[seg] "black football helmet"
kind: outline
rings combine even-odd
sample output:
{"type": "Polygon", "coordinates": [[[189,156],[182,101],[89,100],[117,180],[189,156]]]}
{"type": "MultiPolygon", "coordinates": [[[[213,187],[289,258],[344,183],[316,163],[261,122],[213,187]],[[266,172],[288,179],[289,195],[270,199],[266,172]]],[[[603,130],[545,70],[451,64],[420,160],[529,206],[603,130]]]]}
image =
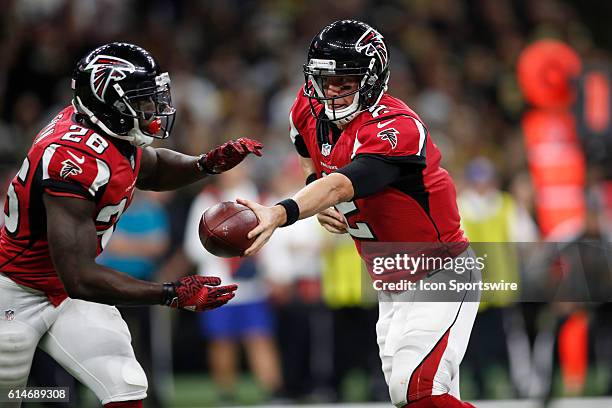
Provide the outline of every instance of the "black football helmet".
{"type": "Polygon", "coordinates": [[[325,27],[313,38],[308,51],[307,63],[303,67],[305,77],[304,94],[309,98],[312,114],[320,120],[325,120],[342,125],[346,124],[356,117],[359,113],[377,104],[387,88],[389,77],[389,52],[383,37],[378,31],[363,22],[352,20],[340,20],[332,23],[325,27]],[[327,97],[325,93],[325,83],[331,77],[344,77],[355,76],[359,78],[359,85],[357,90],[332,97],[327,97]],[[336,109],[337,100],[355,94],[352,105],[336,109]],[[316,115],[314,100],[324,105],[325,115],[316,115]]]}
{"type": "Polygon", "coordinates": [[[173,127],[176,110],[172,104],[170,89],[170,79],[167,72],[162,72],[153,56],[142,48],[132,44],[115,42],[98,47],[78,62],[73,75],[72,86],[74,94],[73,103],[78,112],[84,115],[95,125],[107,135],[128,141],[137,146],[149,145],[155,138],[163,139],[168,137],[173,127]]]}

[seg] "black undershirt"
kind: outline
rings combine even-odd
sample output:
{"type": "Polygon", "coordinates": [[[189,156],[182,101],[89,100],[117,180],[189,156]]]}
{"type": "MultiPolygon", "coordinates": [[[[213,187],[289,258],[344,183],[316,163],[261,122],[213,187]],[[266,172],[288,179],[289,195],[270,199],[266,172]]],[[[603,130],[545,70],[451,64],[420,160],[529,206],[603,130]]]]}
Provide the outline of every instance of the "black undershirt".
{"type": "Polygon", "coordinates": [[[407,174],[420,172],[426,165],[424,157],[418,156],[393,157],[374,155],[359,155],[349,164],[336,171],[346,176],[351,181],[354,191],[354,195],[352,199],[357,199],[369,196],[378,193],[407,175],[407,174]]]}

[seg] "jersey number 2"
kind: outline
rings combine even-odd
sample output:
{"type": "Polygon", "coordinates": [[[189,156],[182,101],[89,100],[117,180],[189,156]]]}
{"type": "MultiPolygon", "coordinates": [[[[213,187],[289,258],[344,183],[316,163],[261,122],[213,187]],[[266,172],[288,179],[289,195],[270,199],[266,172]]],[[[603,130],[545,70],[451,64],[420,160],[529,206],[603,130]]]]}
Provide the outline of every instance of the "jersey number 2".
{"type": "Polygon", "coordinates": [[[102,249],[104,249],[108,243],[114,231],[116,224],[123,213],[125,209],[127,202],[127,198],[123,198],[117,205],[110,205],[106,206],[100,210],[97,216],[96,221],[102,223],[111,225],[107,229],[97,232],[98,236],[101,236],[100,244],[102,249]]]}
{"type": "MultiPolygon", "coordinates": [[[[355,222],[355,226],[352,226],[349,220],[350,216],[358,214],[359,210],[354,201],[344,202],[336,204],[335,207],[339,212],[343,214],[347,228],[348,233],[353,237],[358,239],[369,240],[375,240],[376,238],[373,233],[370,227],[367,223],[363,222],[355,222]]],[[[322,172],[323,177],[328,173],[322,172]]]]}
{"type": "Polygon", "coordinates": [[[351,226],[349,221],[349,217],[358,213],[359,211],[354,201],[346,202],[339,203],[335,205],[336,209],[344,215],[345,221],[347,225],[347,230],[350,235],[355,238],[369,240],[374,240],[375,237],[371,229],[367,223],[361,222],[355,222],[355,227],[351,226]]]}
{"type": "Polygon", "coordinates": [[[14,183],[18,181],[21,185],[25,185],[29,170],[30,165],[29,161],[26,157],[16,177],[9,186],[7,193],[7,205],[8,213],[5,214],[5,226],[9,234],[14,235],[17,233],[19,226],[19,199],[16,193],[14,183]]]}

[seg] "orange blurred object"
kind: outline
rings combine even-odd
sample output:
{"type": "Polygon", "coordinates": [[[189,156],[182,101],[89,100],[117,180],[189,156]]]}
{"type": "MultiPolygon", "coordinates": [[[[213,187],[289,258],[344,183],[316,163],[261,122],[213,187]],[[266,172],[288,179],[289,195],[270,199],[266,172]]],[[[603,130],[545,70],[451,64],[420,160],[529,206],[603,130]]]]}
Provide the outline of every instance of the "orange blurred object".
{"type": "Polygon", "coordinates": [[[559,353],[563,382],[566,392],[573,395],[579,394],[583,391],[586,379],[588,360],[588,319],[584,311],[577,311],[562,325],[559,335],[559,353]]]}
{"type": "Polygon", "coordinates": [[[539,110],[534,109],[524,114],[522,120],[522,125],[528,156],[528,162],[534,184],[538,187],[553,184],[562,184],[567,183],[583,185],[585,181],[586,166],[584,156],[576,134],[574,117],[568,112],[563,112],[539,110]]]}
{"type": "MultiPolygon", "coordinates": [[[[517,77],[525,99],[534,106],[523,115],[522,126],[529,167],[536,193],[536,210],[539,226],[544,238],[562,240],[575,234],[583,228],[586,212],[583,193],[586,175],[586,165],[583,150],[577,135],[575,118],[570,109],[576,98],[577,80],[582,68],[581,60],[576,52],[566,44],[555,40],[541,40],[530,45],[521,54],[517,63],[517,77]]],[[[604,120],[598,110],[590,116],[600,127],[604,120]]]]}
{"type": "Polygon", "coordinates": [[[586,122],[590,130],[596,133],[600,134],[604,132],[609,128],[610,123],[610,84],[607,76],[599,72],[591,72],[585,75],[584,81],[585,105],[584,109],[586,122]]]}
{"type": "Polygon", "coordinates": [[[554,40],[540,40],[527,47],[520,55],[517,65],[517,72],[519,84],[526,100],[531,104],[537,107],[548,108],[569,108],[574,101],[576,94],[573,82],[580,73],[582,64],[579,56],[572,48],[562,42],[554,40]]]}
{"type": "Polygon", "coordinates": [[[586,176],[586,165],[583,153],[576,134],[574,117],[568,112],[555,110],[533,109],[523,114],[522,125],[529,168],[536,193],[536,210],[538,222],[543,235],[548,239],[562,239],[566,236],[571,236],[583,227],[586,211],[583,193],[583,188],[586,176]]]}

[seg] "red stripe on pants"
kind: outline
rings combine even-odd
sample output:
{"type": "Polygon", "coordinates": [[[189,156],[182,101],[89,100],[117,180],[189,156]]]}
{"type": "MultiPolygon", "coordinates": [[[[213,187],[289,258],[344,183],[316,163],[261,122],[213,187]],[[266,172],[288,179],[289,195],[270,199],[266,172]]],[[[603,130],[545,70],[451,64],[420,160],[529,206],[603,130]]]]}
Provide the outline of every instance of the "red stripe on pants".
{"type": "Polygon", "coordinates": [[[138,400],[136,401],[135,401],[112,402],[104,405],[104,408],[143,408],[143,402],[142,400],[138,400]]]}
{"type": "Polygon", "coordinates": [[[412,402],[404,406],[404,408],[476,408],[475,406],[467,402],[462,402],[458,400],[452,396],[448,394],[443,394],[441,395],[425,397],[418,401],[412,402]]]}
{"type": "Polygon", "coordinates": [[[411,376],[408,389],[407,400],[408,402],[416,400],[432,394],[433,382],[435,375],[437,371],[443,354],[447,347],[450,330],[449,328],[431,351],[413,372],[411,376]]]}

